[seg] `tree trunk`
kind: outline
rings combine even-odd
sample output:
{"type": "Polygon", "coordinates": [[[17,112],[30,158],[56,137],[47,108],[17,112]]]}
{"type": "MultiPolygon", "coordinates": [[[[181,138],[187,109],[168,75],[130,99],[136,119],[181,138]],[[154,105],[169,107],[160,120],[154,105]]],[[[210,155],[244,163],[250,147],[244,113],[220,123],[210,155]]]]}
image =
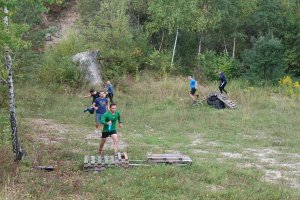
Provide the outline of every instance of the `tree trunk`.
{"type": "Polygon", "coordinates": [[[236,42],[236,37],[234,37],[233,46],[232,58],[234,59],[235,58],[235,54],[236,42]]]}
{"type": "Polygon", "coordinates": [[[201,53],[202,47],[202,41],[200,37],[198,48],[198,55],[202,54],[201,53]]]}
{"type": "Polygon", "coordinates": [[[164,31],[163,29],[161,41],[159,49],[159,53],[160,52],[163,46],[164,38],[164,31]]]}
{"type": "MultiPolygon", "coordinates": [[[[10,54],[9,49],[8,47],[5,47],[4,58],[5,65],[7,69],[8,73],[8,79],[7,81],[9,89],[9,96],[10,114],[10,118],[12,134],[12,141],[13,151],[15,154],[15,160],[17,161],[22,160],[25,154],[21,147],[20,142],[19,144],[18,132],[16,114],[15,106],[14,89],[12,73],[12,62],[10,54]]],[[[5,26],[7,30],[9,25],[8,16],[8,10],[5,6],[4,11],[5,15],[3,20],[5,26]]]]}
{"type": "Polygon", "coordinates": [[[174,68],[173,67],[174,58],[176,49],[177,42],[179,31],[177,27],[176,34],[174,45],[172,57],[170,69],[174,68]]]}
{"type": "Polygon", "coordinates": [[[228,55],[227,47],[226,43],[225,38],[223,35],[224,46],[225,54],[228,55]]]}

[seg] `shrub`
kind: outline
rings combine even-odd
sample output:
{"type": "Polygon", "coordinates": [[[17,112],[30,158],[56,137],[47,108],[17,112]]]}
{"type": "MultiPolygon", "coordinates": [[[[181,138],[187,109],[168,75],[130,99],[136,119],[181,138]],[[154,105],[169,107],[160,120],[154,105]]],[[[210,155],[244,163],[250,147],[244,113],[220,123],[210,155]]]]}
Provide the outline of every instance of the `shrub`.
{"type": "Polygon", "coordinates": [[[200,71],[202,77],[206,77],[203,79],[213,80],[217,79],[218,75],[215,71],[219,69],[224,72],[229,79],[235,77],[239,76],[239,66],[237,62],[226,54],[218,55],[217,55],[215,51],[207,51],[202,54],[198,55],[197,60],[197,64],[200,71]]]}
{"type": "Polygon", "coordinates": [[[285,76],[279,80],[279,85],[281,89],[281,91],[284,95],[289,96],[300,96],[300,85],[299,81],[295,81],[294,83],[291,77],[291,76],[286,75],[288,76],[285,76]]]}
{"type": "Polygon", "coordinates": [[[83,84],[84,78],[84,74],[78,68],[75,63],[72,62],[72,56],[79,52],[83,51],[85,46],[84,47],[84,42],[83,38],[79,37],[76,33],[72,32],[67,38],[63,40],[56,44],[54,48],[47,51],[43,59],[44,61],[42,68],[40,70],[40,81],[46,84],[51,85],[55,87],[59,85],[59,84],[68,85],[72,87],[78,87],[83,84]]]}
{"type": "Polygon", "coordinates": [[[283,75],[284,71],[285,62],[284,61],[284,51],[283,46],[280,40],[275,38],[266,36],[267,37],[260,37],[255,41],[252,49],[245,52],[243,56],[243,60],[246,67],[247,68],[246,77],[253,84],[262,85],[268,83],[274,83],[283,75]]]}

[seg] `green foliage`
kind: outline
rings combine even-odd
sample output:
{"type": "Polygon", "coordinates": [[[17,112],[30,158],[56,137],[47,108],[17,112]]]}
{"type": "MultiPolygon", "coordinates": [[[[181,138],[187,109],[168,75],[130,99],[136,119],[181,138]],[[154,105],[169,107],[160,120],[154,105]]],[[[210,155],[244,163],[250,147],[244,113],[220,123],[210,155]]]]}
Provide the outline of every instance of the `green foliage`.
{"type": "Polygon", "coordinates": [[[283,46],[280,40],[276,38],[273,38],[268,36],[264,37],[262,36],[257,39],[254,44],[251,50],[245,52],[244,57],[244,63],[247,68],[247,77],[251,82],[253,84],[276,83],[283,74],[285,69],[284,52],[283,46]]]}
{"type": "Polygon", "coordinates": [[[215,73],[219,70],[223,71],[229,79],[236,77],[239,75],[239,66],[237,62],[226,54],[221,55],[217,55],[216,52],[212,51],[207,51],[202,54],[199,54],[197,58],[198,63],[198,67],[200,71],[201,75],[202,78],[208,80],[216,80],[218,77],[218,73],[215,73]]]}
{"type": "Polygon", "coordinates": [[[72,62],[72,56],[79,52],[84,50],[84,39],[72,31],[68,37],[68,38],[61,41],[57,43],[53,49],[49,49],[45,54],[43,60],[44,61],[43,66],[39,71],[40,75],[41,82],[52,85],[52,86],[57,87],[61,84],[64,85],[68,85],[72,87],[79,87],[83,82],[83,74],[78,68],[75,63],[72,62]]]}
{"type": "Polygon", "coordinates": [[[153,51],[149,56],[148,64],[149,66],[149,70],[152,71],[152,70],[157,72],[157,75],[166,75],[170,70],[170,57],[171,53],[155,51],[153,51]]]}
{"type": "MultiPolygon", "coordinates": [[[[2,145],[6,145],[9,144],[11,140],[10,129],[8,118],[8,115],[5,115],[3,111],[5,110],[0,107],[0,147],[1,149],[2,145]]],[[[1,98],[0,100],[1,102],[1,98]]]]}

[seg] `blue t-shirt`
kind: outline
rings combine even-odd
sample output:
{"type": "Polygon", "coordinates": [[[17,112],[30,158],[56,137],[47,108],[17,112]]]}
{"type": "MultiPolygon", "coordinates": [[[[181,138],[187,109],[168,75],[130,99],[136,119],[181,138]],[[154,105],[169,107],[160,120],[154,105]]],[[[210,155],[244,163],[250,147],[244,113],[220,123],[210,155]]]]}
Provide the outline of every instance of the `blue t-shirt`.
{"type": "Polygon", "coordinates": [[[94,103],[95,103],[95,106],[98,107],[98,111],[97,109],[96,112],[98,114],[104,114],[106,112],[108,100],[105,98],[100,98],[100,97],[96,99],[94,103]]]}
{"type": "Polygon", "coordinates": [[[110,94],[113,94],[113,88],[112,84],[109,84],[107,88],[107,92],[110,94]]]}
{"type": "Polygon", "coordinates": [[[191,89],[196,88],[196,80],[192,79],[190,81],[190,87],[191,89]]]}

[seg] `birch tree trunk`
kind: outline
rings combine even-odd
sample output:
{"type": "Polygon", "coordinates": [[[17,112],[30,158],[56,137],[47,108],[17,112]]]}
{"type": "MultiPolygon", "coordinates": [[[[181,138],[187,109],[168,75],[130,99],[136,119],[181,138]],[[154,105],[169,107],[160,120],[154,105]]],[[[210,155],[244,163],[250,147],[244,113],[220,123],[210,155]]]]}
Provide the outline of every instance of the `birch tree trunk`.
{"type": "Polygon", "coordinates": [[[233,44],[233,48],[232,57],[234,60],[235,56],[236,42],[236,37],[234,37],[233,44]]]}
{"type": "Polygon", "coordinates": [[[225,54],[228,55],[227,45],[225,39],[224,35],[223,37],[224,45],[225,54]]]}
{"type": "Polygon", "coordinates": [[[202,54],[201,53],[202,47],[202,41],[200,37],[198,48],[198,55],[202,54]]]}
{"type": "Polygon", "coordinates": [[[174,68],[173,67],[174,58],[176,49],[177,42],[179,31],[177,27],[176,34],[174,45],[172,57],[170,69],[174,68]]]}
{"type": "MultiPolygon", "coordinates": [[[[4,55],[5,68],[6,66],[8,73],[8,77],[7,81],[9,89],[9,99],[10,113],[10,117],[12,136],[12,141],[13,151],[15,154],[15,160],[17,161],[22,160],[25,154],[21,147],[18,136],[18,132],[16,114],[15,106],[14,89],[12,73],[13,73],[12,68],[12,61],[9,49],[6,45],[4,55]]],[[[8,14],[9,12],[6,6],[4,9],[4,13],[5,15],[3,20],[4,22],[5,27],[7,30],[9,25],[8,14]]]]}

